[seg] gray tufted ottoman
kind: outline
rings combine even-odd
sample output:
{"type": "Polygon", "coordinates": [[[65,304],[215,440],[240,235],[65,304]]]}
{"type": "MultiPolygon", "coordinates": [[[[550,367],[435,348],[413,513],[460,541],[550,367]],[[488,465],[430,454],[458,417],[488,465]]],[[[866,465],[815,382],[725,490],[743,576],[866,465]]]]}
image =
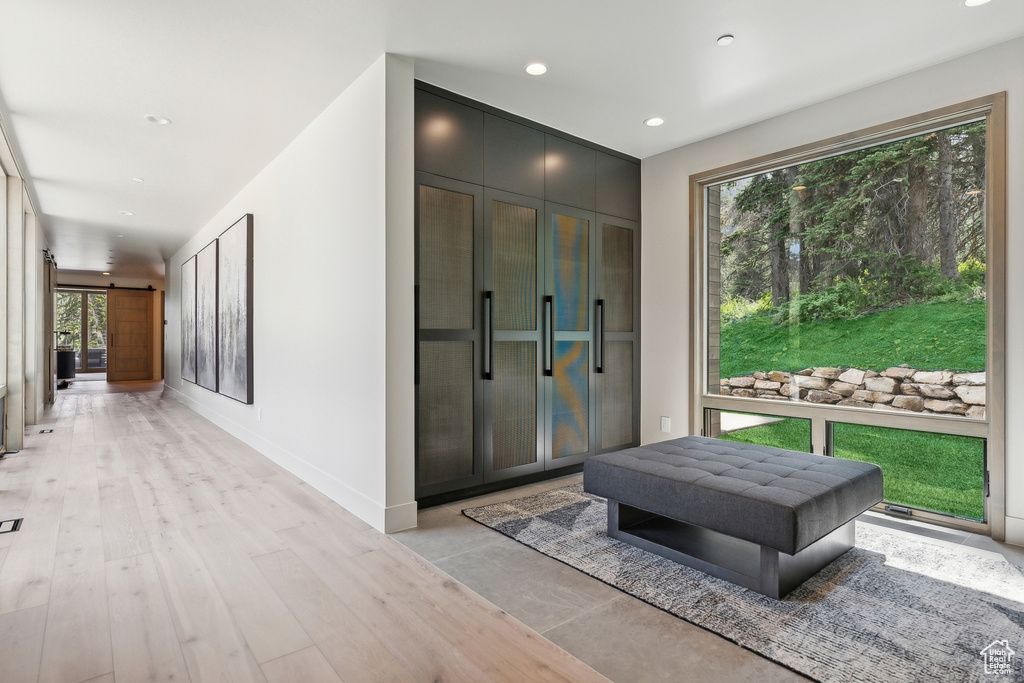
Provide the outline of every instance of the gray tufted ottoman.
{"type": "Polygon", "coordinates": [[[882,499],[882,471],[874,464],[692,436],[591,457],[584,465],[584,490],[608,499],[608,535],[768,596],[780,599],[854,545],[854,518],[882,499]]]}

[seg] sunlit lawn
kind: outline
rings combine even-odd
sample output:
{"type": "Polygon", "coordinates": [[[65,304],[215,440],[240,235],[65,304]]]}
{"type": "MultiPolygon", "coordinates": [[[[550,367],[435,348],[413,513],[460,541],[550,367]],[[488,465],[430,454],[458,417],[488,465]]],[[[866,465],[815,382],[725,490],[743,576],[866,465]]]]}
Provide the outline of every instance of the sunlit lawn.
{"type": "MultiPolygon", "coordinates": [[[[984,468],[983,440],[976,438],[846,424],[833,424],[833,440],[835,456],[875,463],[883,469],[884,498],[888,502],[975,519],[984,518],[983,478],[984,468]]],[[[788,419],[783,421],[726,434],[719,437],[726,440],[808,452],[809,448],[809,420],[788,419]]]]}
{"type": "Polygon", "coordinates": [[[721,377],[733,377],[760,371],[796,371],[809,367],[854,367],[879,371],[904,363],[916,368],[934,370],[980,371],[985,369],[986,333],[985,301],[909,305],[857,318],[832,322],[813,322],[790,326],[776,325],[767,314],[757,314],[723,326],[721,342],[721,377]]]}

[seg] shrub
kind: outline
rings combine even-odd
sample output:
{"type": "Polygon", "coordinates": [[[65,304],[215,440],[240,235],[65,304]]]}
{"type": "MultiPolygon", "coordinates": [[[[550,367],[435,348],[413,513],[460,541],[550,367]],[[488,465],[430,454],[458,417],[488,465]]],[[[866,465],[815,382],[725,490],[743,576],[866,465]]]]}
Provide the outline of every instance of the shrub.
{"type": "Polygon", "coordinates": [[[970,257],[963,262],[959,264],[957,269],[960,281],[966,285],[973,287],[984,286],[986,270],[986,264],[974,257],[970,257]]]}
{"type": "Polygon", "coordinates": [[[843,280],[824,290],[799,295],[773,309],[770,314],[774,322],[783,325],[790,325],[817,320],[833,321],[854,317],[858,312],[858,288],[856,283],[848,280],[843,280]]]}
{"type": "Polygon", "coordinates": [[[726,297],[722,302],[720,310],[721,323],[725,324],[737,321],[757,313],[768,311],[772,306],[771,293],[764,293],[757,300],[752,300],[741,297],[726,297]]]}
{"type": "Polygon", "coordinates": [[[854,276],[842,276],[833,284],[825,289],[798,295],[770,311],[771,319],[778,324],[787,325],[815,321],[834,321],[847,319],[907,304],[929,301],[944,302],[969,302],[984,298],[984,264],[975,259],[969,259],[959,266],[960,279],[945,278],[937,265],[920,264],[910,256],[877,255],[874,260],[877,271],[866,268],[854,276]]]}

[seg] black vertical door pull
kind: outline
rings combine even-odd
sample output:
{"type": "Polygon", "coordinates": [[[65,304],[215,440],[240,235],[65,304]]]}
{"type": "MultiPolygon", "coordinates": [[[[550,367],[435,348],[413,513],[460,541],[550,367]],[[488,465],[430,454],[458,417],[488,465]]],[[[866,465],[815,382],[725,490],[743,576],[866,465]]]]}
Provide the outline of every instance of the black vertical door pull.
{"type": "Polygon", "coordinates": [[[485,337],[483,346],[484,354],[484,365],[483,380],[493,380],[493,357],[494,335],[494,314],[493,310],[494,300],[493,291],[484,291],[484,313],[485,317],[484,332],[485,337]]]}
{"type": "Polygon", "coordinates": [[[546,327],[544,338],[544,376],[553,376],[553,357],[554,335],[553,304],[553,296],[544,296],[545,323],[546,327]]]}
{"type": "Polygon", "coordinates": [[[417,387],[420,383],[420,289],[419,285],[414,285],[414,326],[415,330],[414,335],[414,383],[417,387]]]}
{"type": "Polygon", "coordinates": [[[597,319],[595,322],[595,373],[603,373],[604,351],[604,317],[605,319],[604,311],[605,303],[604,299],[597,299],[595,302],[595,316],[597,319]]]}

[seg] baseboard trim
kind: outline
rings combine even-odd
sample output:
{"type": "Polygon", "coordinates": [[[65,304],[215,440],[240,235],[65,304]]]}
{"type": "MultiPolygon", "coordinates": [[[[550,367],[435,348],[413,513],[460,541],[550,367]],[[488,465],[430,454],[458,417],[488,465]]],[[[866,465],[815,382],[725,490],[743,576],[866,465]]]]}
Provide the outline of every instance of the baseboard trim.
{"type": "Polygon", "coordinates": [[[1017,546],[1024,546],[1024,519],[1007,516],[1005,519],[1005,542],[1017,546]]]}
{"type": "MultiPolygon", "coordinates": [[[[397,528],[386,532],[389,518],[394,518],[396,527],[406,522],[409,513],[402,510],[406,505],[394,506],[396,513],[389,513],[389,509],[300,457],[239,424],[165,383],[165,389],[169,395],[225,431],[239,439],[378,530],[387,533],[401,529],[397,528]]],[[[413,502],[413,523],[402,528],[415,526],[415,502],[413,502]]]]}
{"type": "Polygon", "coordinates": [[[393,506],[390,506],[385,509],[384,532],[389,534],[404,530],[413,528],[417,526],[418,505],[415,500],[411,502],[393,506]]]}

